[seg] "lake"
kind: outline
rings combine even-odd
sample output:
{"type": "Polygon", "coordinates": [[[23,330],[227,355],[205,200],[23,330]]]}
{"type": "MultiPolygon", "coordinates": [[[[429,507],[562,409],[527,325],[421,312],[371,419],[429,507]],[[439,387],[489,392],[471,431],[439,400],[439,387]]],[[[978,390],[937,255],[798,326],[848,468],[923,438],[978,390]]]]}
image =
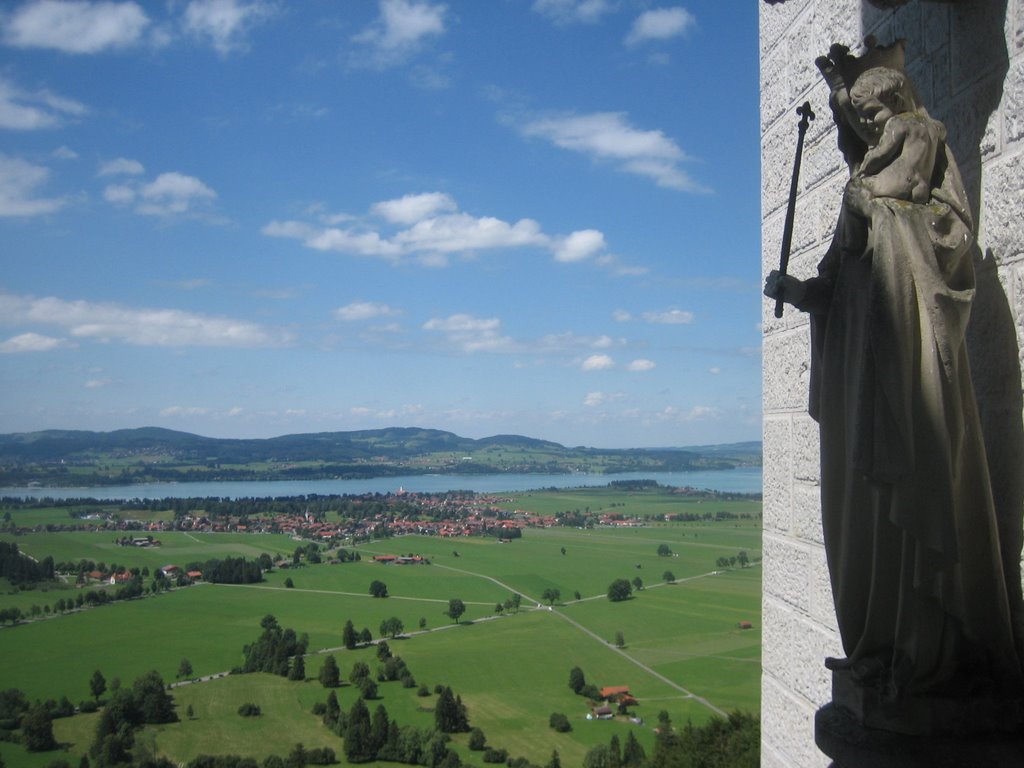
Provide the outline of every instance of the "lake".
{"type": "Polygon", "coordinates": [[[0,496],[34,499],[90,498],[108,500],[155,498],[258,498],[309,495],[353,495],[396,492],[400,489],[412,492],[442,492],[452,490],[466,490],[484,493],[499,492],[516,492],[546,488],[566,488],[604,486],[613,481],[650,479],[667,486],[688,487],[734,493],[760,493],[762,489],[762,467],[682,472],[635,472],[615,474],[535,474],[415,475],[379,478],[293,481],[260,481],[165,483],[70,488],[30,487],[0,487],[0,496]]]}

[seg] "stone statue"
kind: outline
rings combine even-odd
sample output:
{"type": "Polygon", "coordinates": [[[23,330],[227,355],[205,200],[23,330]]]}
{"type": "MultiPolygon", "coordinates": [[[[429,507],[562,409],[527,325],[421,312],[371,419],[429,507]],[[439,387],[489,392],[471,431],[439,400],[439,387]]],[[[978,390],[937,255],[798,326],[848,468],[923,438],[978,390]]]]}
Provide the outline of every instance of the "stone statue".
{"type": "Polygon", "coordinates": [[[812,346],[810,415],[819,422],[821,450],[821,502],[825,544],[839,629],[846,658],[826,660],[833,673],[833,699],[863,725],[908,734],[1018,729],[1021,725],[1024,678],[1015,640],[984,451],[965,345],[965,333],[974,292],[972,218],[957,166],[945,142],[944,125],[928,116],[904,71],[902,41],[888,48],[871,48],[859,59],[837,44],[816,62],[827,82],[839,143],[851,170],[833,240],[814,277],[803,281],[771,272],[764,292],[810,314],[812,346]]]}

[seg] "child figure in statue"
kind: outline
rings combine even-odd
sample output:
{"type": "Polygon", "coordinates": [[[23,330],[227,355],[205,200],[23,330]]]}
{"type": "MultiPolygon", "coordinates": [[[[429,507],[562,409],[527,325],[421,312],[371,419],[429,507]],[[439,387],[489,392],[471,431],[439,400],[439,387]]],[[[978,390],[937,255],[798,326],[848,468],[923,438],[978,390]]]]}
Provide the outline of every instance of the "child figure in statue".
{"type": "Polygon", "coordinates": [[[810,313],[812,338],[810,412],[820,427],[823,531],[838,624],[846,659],[831,659],[834,702],[849,709],[864,725],[907,733],[1019,728],[1024,684],[1002,567],[987,466],[966,353],[965,333],[974,292],[972,221],[957,166],[946,145],[944,127],[921,106],[904,71],[901,44],[854,58],[840,45],[817,62],[831,89],[830,102],[850,171],[833,243],[818,266],[818,276],[805,280],[769,273],[764,292],[810,313]]]}

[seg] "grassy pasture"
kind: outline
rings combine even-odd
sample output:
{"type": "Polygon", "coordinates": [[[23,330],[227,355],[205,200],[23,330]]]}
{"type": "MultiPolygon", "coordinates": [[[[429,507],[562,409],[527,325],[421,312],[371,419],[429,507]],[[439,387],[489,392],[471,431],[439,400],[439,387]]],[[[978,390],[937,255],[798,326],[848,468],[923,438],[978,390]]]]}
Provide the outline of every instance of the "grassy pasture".
{"type": "MultiPolygon", "coordinates": [[[[377,635],[381,620],[396,615],[412,633],[423,616],[431,631],[391,642],[420,683],[451,685],[467,704],[472,724],[482,728],[491,743],[543,765],[557,748],[565,765],[578,765],[589,747],[632,728],[648,749],[658,711],[665,708],[676,722],[705,721],[712,711],[645,670],[644,665],[722,709],[759,707],[760,653],[760,569],[756,567],[709,576],[716,558],[744,549],[753,557],[760,556],[760,530],[748,521],[662,525],[626,530],[527,529],[522,539],[501,545],[492,539],[455,539],[409,536],[359,546],[363,562],[312,566],[270,573],[266,584],[241,587],[203,585],[0,630],[0,679],[36,698],[67,696],[75,701],[88,697],[88,680],[94,668],[127,684],[153,667],[172,682],[182,656],[190,659],[197,676],[225,671],[242,661],[242,647],[257,638],[260,618],[272,612],[283,625],[309,634],[311,651],[339,646],[346,618],[377,635]],[[641,702],[637,710],[647,725],[586,721],[586,702],[567,688],[568,671],[577,664],[595,685],[629,685],[641,702]],[[512,588],[538,600],[546,587],[560,588],[563,604],[492,620],[494,604],[505,599],[512,588]],[[630,600],[612,605],[603,596],[611,579],[641,577],[647,586],[630,600]],[[387,566],[370,562],[372,554],[409,552],[430,557],[431,566],[387,566]],[[454,596],[468,603],[464,623],[455,627],[443,613],[454,596]],[[557,734],[546,726],[549,714],[563,711],[574,725],[571,734],[557,734]],[[382,600],[368,597],[369,581],[384,580],[392,596],[382,600]],[[626,636],[625,654],[608,644],[618,630],[626,636]],[[671,570],[682,583],[657,587],[665,570],[671,570]],[[676,556],[657,557],[660,543],[669,544],[676,556]],[[740,620],[752,621],[755,629],[739,631],[740,620]],[[573,601],[576,588],[589,600],[573,601]],[[297,588],[282,588],[289,576],[297,588]]],[[[147,730],[159,750],[178,761],[202,752],[285,755],[295,742],[341,750],[341,742],[308,711],[328,693],[314,681],[300,684],[264,675],[249,675],[178,687],[174,693],[180,716],[191,703],[198,719],[147,730]],[[258,722],[238,717],[237,707],[248,700],[266,707],[258,722]]],[[[25,552],[60,559],[90,559],[149,566],[268,551],[292,552],[297,542],[274,536],[163,534],[161,550],[122,549],[107,532],[21,536],[16,541],[25,552]]],[[[381,685],[382,702],[400,723],[429,725],[434,699],[390,683],[381,685]]],[[[59,740],[75,743],[75,760],[91,739],[90,717],[80,716],[55,723],[59,740]]],[[[37,762],[13,745],[0,744],[8,765],[46,765],[57,753],[37,762]]],[[[335,652],[344,678],[358,657],[377,667],[372,650],[335,652]]],[[[337,691],[343,708],[350,707],[356,692],[346,686],[337,691]]],[[[307,675],[315,680],[323,655],[306,659],[307,675]]],[[[479,757],[463,749],[463,757],[479,764],[479,757]]]]}
{"type": "Polygon", "coordinates": [[[609,487],[535,491],[510,495],[496,505],[509,511],[520,510],[542,515],[553,515],[557,513],[571,511],[612,512],[627,515],[654,516],[689,513],[702,515],[706,512],[716,513],[722,511],[739,515],[745,513],[757,516],[761,510],[761,502],[755,501],[707,500],[668,492],[664,489],[630,491],[609,487]]]}
{"type": "Polygon", "coordinates": [[[49,555],[57,562],[85,559],[108,564],[115,563],[129,567],[149,567],[150,571],[171,563],[183,566],[192,561],[201,561],[228,556],[254,558],[265,552],[275,556],[281,554],[291,555],[298,543],[283,535],[260,534],[160,532],[153,536],[161,542],[160,547],[134,547],[117,545],[116,539],[126,534],[113,531],[81,532],[36,533],[20,536],[0,533],[0,540],[16,543],[20,550],[39,559],[49,555]]]}

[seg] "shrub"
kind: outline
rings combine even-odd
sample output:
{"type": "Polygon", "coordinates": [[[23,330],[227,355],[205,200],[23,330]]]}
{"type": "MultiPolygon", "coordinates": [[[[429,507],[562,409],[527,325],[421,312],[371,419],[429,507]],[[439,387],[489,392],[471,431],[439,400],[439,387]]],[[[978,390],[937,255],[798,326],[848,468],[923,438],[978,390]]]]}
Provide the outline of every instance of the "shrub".
{"type": "Polygon", "coordinates": [[[549,720],[549,726],[559,733],[565,733],[572,730],[571,724],[565,714],[556,712],[551,714],[549,720]]]}
{"type": "Polygon", "coordinates": [[[261,715],[261,710],[259,706],[252,703],[245,703],[239,707],[238,714],[244,717],[255,717],[261,715]]]}
{"type": "Polygon", "coordinates": [[[469,749],[475,751],[481,751],[486,749],[486,738],[482,730],[477,727],[475,727],[471,730],[468,742],[469,749]]]}
{"type": "Polygon", "coordinates": [[[483,758],[483,762],[488,763],[505,763],[508,758],[508,753],[506,749],[502,748],[498,749],[489,747],[484,751],[483,758]]]}

